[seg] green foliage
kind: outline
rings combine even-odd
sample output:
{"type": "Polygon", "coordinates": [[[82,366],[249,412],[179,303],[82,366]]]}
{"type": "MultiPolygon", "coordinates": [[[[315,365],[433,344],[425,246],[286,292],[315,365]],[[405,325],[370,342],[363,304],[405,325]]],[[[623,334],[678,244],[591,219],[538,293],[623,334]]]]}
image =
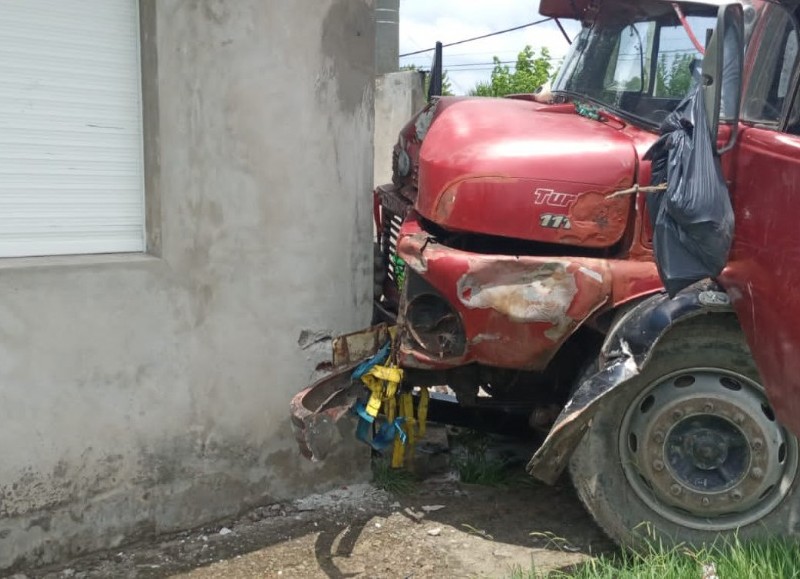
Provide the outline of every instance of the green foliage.
{"type": "Polygon", "coordinates": [[[459,475],[459,480],[464,483],[491,486],[500,486],[508,484],[512,479],[508,461],[490,456],[489,451],[490,437],[484,433],[468,430],[454,437],[453,442],[460,447],[454,456],[453,463],[459,475]]]}
{"type": "Polygon", "coordinates": [[[800,579],[800,551],[794,543],[780,539],[763,542],[748,542],[732,539],[704,549],[691,549],[685,546],[667,550],[654,544],[643,552],[625,551],[616,556],[602,556],[568,570],[545,573],[534,570],[514,569],[511,579],[697,579],[704,576],[704,570],[711,576],[712,567],[716,576],[725,579],[744,579],[767,578],[800,579]]]}
{"type": "Polygon", "coordinates": [[[666,54],[662,54],[657,68],[656,79],[656,90],[655,94],[660,97],[681,98],[687,95],[692,81],[690,66],[693,60],[693,55],[688,54],[668,59],[666,54]]]}
{"type": "Polygon", "coordinates": [[[455,465],[459,475],[459,480],[464,483],[491,486],[501,486],[510,482],[510,476],[507,462],[497,458],[490,458],[484,453],[469,451],[463,456],[455,460],[455,465]]]}
{"type": "Polygon", "coordinates": [[[518,55],[516,66],[513,73],[508,65],[502,65],[498,57],[493,57],[494,65],[490,81],[478,83],[469,93],[475,96],[482,96],[499,97],[511,94],[524,94],[534,92],[551,78],[551,67],[550,54],[547,48],[541,48],[538,57],[530,46],[526,46],[518,55]]]}
{"type": "Polygon", "coordinates": [[[392,468],[388,459],[384,458],[377,458],[372,461],[373,484],[378,488],[393,494],[402,495],[412,493],[416,487],[416,480],[412,473],[404,469],[400,469],[392,468]]]}
{"type": "MultiPolygon", "coordinates": [[[[442,79],[442,96],[454,96],[451,84],[449,80],[447,70],[443,70],[442,79]]],[[[426,72],[425,76],[424,91],[426,95],[427,95],[430,84],[430,80],[431,76],[429,72],[426,72]]],[[[400,71],[418,71],[417,66],[412,64],[401,67],[400,71]]]]}

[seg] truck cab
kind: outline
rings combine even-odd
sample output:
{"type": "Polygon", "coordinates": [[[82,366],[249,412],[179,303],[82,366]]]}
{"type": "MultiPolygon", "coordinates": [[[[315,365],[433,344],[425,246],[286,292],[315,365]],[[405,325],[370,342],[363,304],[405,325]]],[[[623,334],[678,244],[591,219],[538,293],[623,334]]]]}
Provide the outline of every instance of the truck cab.
{"type": "MultiPolygon", "coordinates": [[[[652,226],[645,206],[645,194],[612,196],[650,179],[650,163],[643,158],[658,136],[659,125],[692,89],[692,69],[703,57],[669,2],[577,3],[575,13],[570,2],[543,2],[540,9],[545,16],[582,19],[586,24],[574,42],[553,86],[553,104],[542,104],[532,99],[438,98],[404,128],[395,150],[395,183],[377,188],[384,269],[378,269],[379,308],[401,314],[401,362],[410,368],[438,370],[473,367],[472,382],[499,384],[510,379],[520,384],[519,376],[506,370],[527,372],[524,382],[537,389],[537,374],[548,374],[543,380],[569,388],[581,363],[551,365],[563,347],[587,352],[598,347],[597,340],[617,309],[662,289],[652,252],[652,226]]],[[[716,25],[717,7],[699,4],[684,8],[684,21],[704,37],[716,25]]]]}
{"type": "Polygon", "coordinates": [[[547,435],[528,467],[532,475],[550,484],[568,471],[583,503],[609,535],[622,544],[639,545],[645,532],[654,532],[666,543],[706,543],[727,532],[743,538],[796,533],[800,419],[800,298],[793,289],[800,285],[800,229],[792,225],[795,192],[800,186],[800,23],[797,2],[620,0],[541,0],[542,15],[583,23],[552,87],[552,102],[541,103],[532,94],[503,99],[452,97],[434,99],[407,124],[395,145],[393,182],[374,191],[380,254],[376,275],[376,308],[398,324],[392,359],[404,370],[404,389],[449,384],[462,406],[526,409],[532,427],[547,435]],[[664,120],[696,89],[704,93],[709,121],[689,128],[710,132],[736,222],[725,269],[670,296],[664,290],[654,252],[654,224],[647,206],[653,168],[647,154],[662,132],[664,120]]]}

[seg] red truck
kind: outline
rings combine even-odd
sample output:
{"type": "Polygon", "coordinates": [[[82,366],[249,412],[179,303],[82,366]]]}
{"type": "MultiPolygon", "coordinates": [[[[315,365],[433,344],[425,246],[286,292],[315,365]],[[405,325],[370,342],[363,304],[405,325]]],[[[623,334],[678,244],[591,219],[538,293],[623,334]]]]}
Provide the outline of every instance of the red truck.
{"type": "MultiPolygon", "coordinates": [[[[618,543],[637,545],[644,522],[666,542],[708,543],[721,533],[737,532],[740,537],[797,533],[800,519],[797,436],[800,432],[800,289],[800,227],[791,225],[800,183],[800,12],[796,3],[638,0],[541,0],[540,13],[556,19],[578,19],[583,25],[553,85],[550,104],[525,95],[506,99],[436,98],[404,127],[394,151],[394,183],[376,188],[375,199],[381,255],[377,269],[378,309],[397,321],[396,362],[404,371],[404,388],[448,384],[463,408],[524,409],[534,427],[548,434],[528,466],[532,475],[551,484],[567,469],[579,496],[601,527],[618,543]],[[735,216],[735,234],[724,271],[670,296],[664,290],[653,252],[653,223],[646,206],[647,193],[618,194],[651,183],[651,164],[644,156],[658,138],[659,126],[692,89],[690,69],[700,63],[711,124],[735,216]]],[[[291,406],[297,437],[305,454],[320,459],[337,436],[334,425],[361,392],[349,379],[350,366],[297,395],[291,406]]],[[[354,341],[337,341],[339,357],[375,349],[384,337],[371,332],[354,341]]]]}

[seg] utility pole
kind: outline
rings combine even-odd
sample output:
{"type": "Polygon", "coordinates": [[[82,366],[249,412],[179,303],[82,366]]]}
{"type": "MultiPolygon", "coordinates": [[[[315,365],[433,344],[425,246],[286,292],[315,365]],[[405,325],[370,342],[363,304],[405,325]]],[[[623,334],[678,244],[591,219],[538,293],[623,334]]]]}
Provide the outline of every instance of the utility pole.
{"type": "Polygon", "coordinates": [[[376,31],[376,44],[375,53],[376,75],[399,71],[399,14],[400,0],[376,0],[375,9],[376,31]]]}

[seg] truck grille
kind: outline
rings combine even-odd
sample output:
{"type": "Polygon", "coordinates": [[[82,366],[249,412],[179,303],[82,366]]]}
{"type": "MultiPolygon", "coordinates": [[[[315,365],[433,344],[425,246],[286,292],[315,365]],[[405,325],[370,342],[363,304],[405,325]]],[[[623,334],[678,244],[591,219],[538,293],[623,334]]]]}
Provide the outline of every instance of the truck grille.
{"type": "Polygon", "coordinates": [[[395,185],[378,186],[375,191],[380,208],[379,213],[381,236],[377,243],[381,256],[376,256],[375,275],[376,303],[379,309],[392,315],[396,315],[399,307],[401,291],[405,280],[405,264],[398,255],[398,241],[402,224],[412,205],[410,201],[401,194],[395,185]]]}
{"type": "Polygon", "coordinates": [[[397,245],[400,228],[403,222],[403,217],[390,211],[384,206],[382,209],[382,222],[383,228],[382,251],[384,258],[384,263],[388,278],[396,288],[400,289],[404,278],[405,270],[404,264],[397,255],[397,245]]]}

